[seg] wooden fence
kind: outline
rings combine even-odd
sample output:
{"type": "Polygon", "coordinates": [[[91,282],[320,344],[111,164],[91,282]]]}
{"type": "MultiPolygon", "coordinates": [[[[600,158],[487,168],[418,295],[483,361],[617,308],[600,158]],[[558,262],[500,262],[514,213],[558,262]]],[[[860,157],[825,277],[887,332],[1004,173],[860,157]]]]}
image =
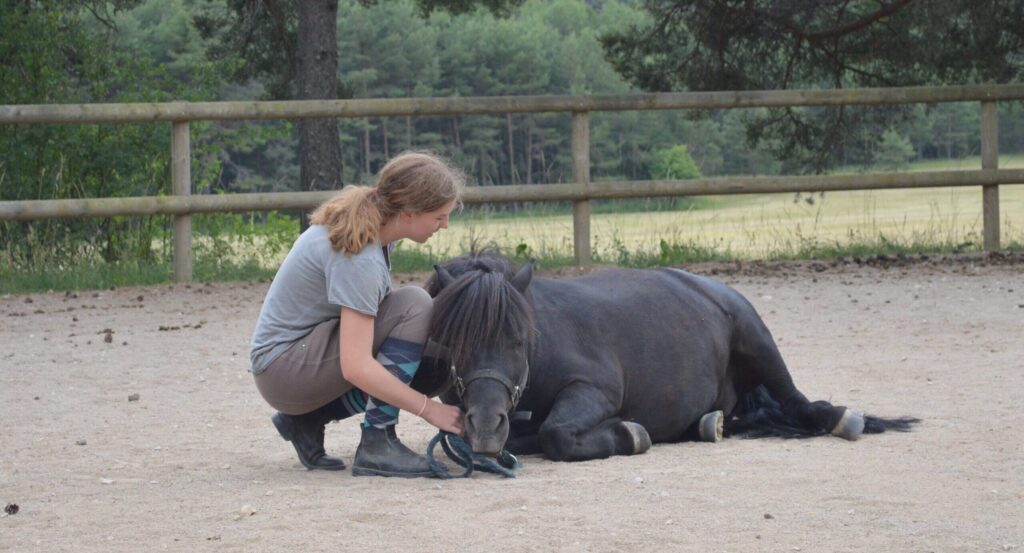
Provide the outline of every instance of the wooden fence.
{"type": "Polygon", "coordinates": [[[0,124],[171,123],[171,166],[172,196],[0,202],[0,221],[166,214],[173,215],[175,278],[186,282],[192,280],[191,213],[312,209],[334,192],[297,192],[191,196],[190,121],[415,116],[493,115],[512,113],[564,112],[572,113],[572,184],[562,184],[471,187],[465,192],[466,203],[572,200],[575,261],[582,266],[591,262],[590,227],[590,200],[616,198],[972,186],[982,187],[984,249],[991,252],[1000,248],[999,185],[1024,182],[1024,170],[999,170],[997,102],[1024,100],[1024,84],[939,87],[679,93],[576,96],[537,96],[253,102],[51,105],[0,105],[0,124]],[[609,111],[754,108],[768,107],[884,105],[968,101],[981,103],[981,170],[817,176],[727,177],[676,181],[590,182],[590,111],[609,111]]]}

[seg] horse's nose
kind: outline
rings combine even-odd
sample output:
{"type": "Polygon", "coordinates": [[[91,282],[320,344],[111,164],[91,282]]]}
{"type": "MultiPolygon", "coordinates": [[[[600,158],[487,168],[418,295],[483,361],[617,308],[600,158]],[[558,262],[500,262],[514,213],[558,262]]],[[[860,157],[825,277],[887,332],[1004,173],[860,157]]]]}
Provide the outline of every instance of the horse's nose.
{"type": "Polygon", "coordinates": [[[473,450],[479,453],[497,453],[504,444],[508,431],[508,415],[502,412],[488,412],[478,409],[470,409],[465,415],[466,433],[473,450]]]}
{"type": "Polygon", "coordinates": [[[467,429],[477,433],[496,434],[500,434],[507,426],[508,422],[508,418],[507,414],[500,412],[496,412],[487,413],[480,410],[472,409],[466,415],[466,421],[467,429]]]}

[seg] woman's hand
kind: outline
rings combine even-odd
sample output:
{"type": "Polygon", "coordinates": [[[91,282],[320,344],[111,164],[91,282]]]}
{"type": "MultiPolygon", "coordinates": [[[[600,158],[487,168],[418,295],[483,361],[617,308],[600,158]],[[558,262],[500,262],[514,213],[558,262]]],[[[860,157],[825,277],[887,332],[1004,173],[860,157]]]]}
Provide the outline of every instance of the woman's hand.
{"type": "Polygon", "coordinates": [[[427,422],[443,431],[449,432],[456,435],[462,435],[464,430],[463,421],[463,413],[458,407],[452,406],[428,399],[425,407],[420,416],[427,422]]]}

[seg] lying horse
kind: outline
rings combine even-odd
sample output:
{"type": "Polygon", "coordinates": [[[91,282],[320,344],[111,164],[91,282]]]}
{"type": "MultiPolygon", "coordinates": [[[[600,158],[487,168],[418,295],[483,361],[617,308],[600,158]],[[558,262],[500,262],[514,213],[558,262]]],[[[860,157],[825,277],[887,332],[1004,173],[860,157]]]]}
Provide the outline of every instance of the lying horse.
{"type": "Polygon", "coordinates": [[[643,453],[655,442],[672,442],[701,436],[701,421],[720,411],[725,434],[808,436],[829,433],[854,441],[864,432],[879,432],[889,429],[907,430],[916,419],[880,419],[822,401],[811,402],[796,388],[767,327],[744,296],[720,282],[674,269],[631,270],[612,269],[564,280],[534,278],[532,261],[516,270],[507,259],[492,253],[455,258],[438,267],[427,288],[435,300],[430,339],[447,348],[451,374],[439,373],[452,384],[442,397],[447,403],[463,403],[467,441],[476,452],[494,454],[504,447],[515,454],[542,453],[551,460],[575,461],[643,453]],[[528,421],[516,421],[516,411],[533,413],[528,421]]]}

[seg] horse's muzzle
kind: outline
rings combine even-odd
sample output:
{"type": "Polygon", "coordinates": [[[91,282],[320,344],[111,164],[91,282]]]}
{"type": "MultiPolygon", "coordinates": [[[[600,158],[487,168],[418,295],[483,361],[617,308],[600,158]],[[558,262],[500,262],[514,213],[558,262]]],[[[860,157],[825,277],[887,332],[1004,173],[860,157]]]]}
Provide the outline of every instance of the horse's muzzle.
{"type": "Polygon", "coordinates": [[[466,438],[474,452],[489,455],[495,455],[502,449],[508,436],[509,428],[509,418],[504,412],[490,410],[471,408],[465,415],[466,438]]]}

